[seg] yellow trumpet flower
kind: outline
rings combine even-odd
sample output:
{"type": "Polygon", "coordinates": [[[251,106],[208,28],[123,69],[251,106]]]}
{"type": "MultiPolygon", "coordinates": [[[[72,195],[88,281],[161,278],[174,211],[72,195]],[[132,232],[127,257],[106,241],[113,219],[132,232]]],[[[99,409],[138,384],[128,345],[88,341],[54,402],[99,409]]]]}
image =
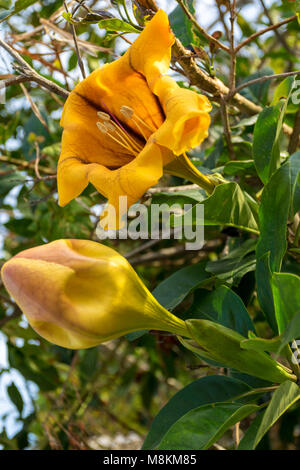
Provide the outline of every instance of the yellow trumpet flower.
{"type": "Polygon", "coordinates": [[[61,122],[63,128],[62,149],[58,165],[58,184],[59,202],[62,207],[79,195],[90,182],[108,201],[116,210],[117,219],[124,214],[119,214],[119,196],[127,196],[127,205],[125,211],[143,195],[148,188],[156,184],[163,174],[163,169],[169,173],[189,177],[190,181],[198,182],[202,187],[210,192],[214,190],[214,184],[194,167],[185,155],[186,151],[199,145],[209,134],[211,104],[205,96],[178,86],[175,80],[166,75],[169,68],[171,57],[171,47],[174,43],[174,36],[170,29],[168,17],[164,11],[159,10],[131,46],[122,57],[96,70],[76,86],[69,96],[64,106],[61,122]]]}
{"type": "Polygon", "coordinates": [[[147,289],[126,259],[109,247],[88,240],[58,240],[44,245],[22,251],[4,264],[1,273],[4,284],[9,293],[13,297],[35,331],[50,342],[67,348],[76,349],[88,348],[134,331],[146,329],[156,329],[190,337],[184,321],[176,317],[161,306],[147,289]]]}

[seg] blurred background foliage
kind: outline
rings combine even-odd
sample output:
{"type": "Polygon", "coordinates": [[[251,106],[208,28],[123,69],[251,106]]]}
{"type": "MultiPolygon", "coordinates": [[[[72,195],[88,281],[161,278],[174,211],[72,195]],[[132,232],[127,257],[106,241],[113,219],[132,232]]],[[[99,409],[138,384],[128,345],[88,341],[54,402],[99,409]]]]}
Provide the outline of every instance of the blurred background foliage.
{"type": "MultiPolygon", "coordinates": [[[[94,348],[75,352],[54,346],[42,340],[30,327],[1,284],[0,297],[0,323],[2,348],[0,445],[5,449],[42,449],[139,448],[156,414],[176,392],[199,377],[216,373],[215,366],[207,366],[182,347],[173,336],[152,332],[139,337],[122,338],[94,348]]],[[[105,202],[92,186],[64,208],[58,207],[55,175],[62,130],[58,124],[65,99],[30,82],[7,86],[5,104],[0,106],[0,179],[1,263],[24,249],[60,238],[79,238],[97,240],[96,229],[101,204],[105,202]]],[[[255,234],[225,225],[222,221],[205,227],[205,246],[199,251],[184,251],[184,241],[162,240],[148,245],[146,241],[114,240],[105,242],[127,256],[147,286],[163,304],[185,319],[198,309],[205,311],[205,295],[208,288],[218,289],[226,286],[243,300],[260,335],[268,338],[272,335],[258,304],[255,286],[255,234]],[[179,269],[201,262],[209,278],[206,282],[191,284],[174,308],[174,296],[186,275],[170,278],[167,284],[160,284],[179,269]]],[[[35,70],[67,90],[71,90],[81,78],[70,25],[62,15],[65,10],[61,0],[50,0],[25,2],[0,0],[0,18],[8,18],[1,23],[1,35],[35,70]]],[[[231,127],[230,143],[224,132],[224,124],[219,103],[214,102],[210,135],[201,148],[190,153],[190,157],[205,172],[218,172],[228,179],[236,182],[252,196],[263,188],[253,165],[252,149],[253,131],[257,116],[250,116],[233,106],[228,108],[231,127]]],[[[299,23],[293,21],[250,42],[237,56],[236,73],[238,85],[261,76],[299,70],[299,23]]],[[[230,62],[228,54],[211,43],[192,26],[177,2],[158,2],[167,11],[174,31],[184,46],[192,52],[203,70],[228,84],[230,62]]],[[[90,73],[100,65],[112,61],[126,49],[135,34],[115,34],[89,22],[75,25],[79,44],[86,71],[90,73]]],[[[258,30],[294,15],[295,1],[254,1],[239,0],[235,40],[241,42],[258,30]]],[[[230,20],[227,0],[189,1],[189,7],[204,28],[228,46],[230,20]]],[[[291,408],[262,441],[259,448],[300,448],[300,410],[291,408]]],[[[271,103],[274,92],[280,81],[270,80],[241,89],[241,94],[257,105],[264,106],[271,103]]],[[[102,18],[107,14],[121,18],[116,6],[118,2],[86,0],[85,4],[102,18]]],[[[15,73],[9,55],[0,50],[0,78],[6,79],[15,73]]],[[[298,258],[294,255],[284,259],[283,270],[300,274],[298,258]]],[[[171,68],[182,87],[191,85],[175,61],[171,68]]],[[[164,177],[159,186],[164,187],[185,185],[189,183],[175,177],[164,177]]],[[[293,127],[298,107],[289,103],[284,121],[293,127]]],[[[172,194],[159,192],[153,200],[172,202],[172,194]]],[[[223,438],[223,445],[229,448],[234,445],[231,429],[223,438]]],[[[282,159],[286,158],[289,141],[285,135],[282,142],[282,159]]],[[[82,5],[76,12],[78,21],[87,14],[82,5]]],[[[188,202],[192,193],[181,193],[182,201],[188,202]]],[[[131,12],[132,24],[139,26],[137,11],[135,19],[131,12]]],[[[79,2],[67,2],[71,11],[79,2]]],[[[249,423],[246,419],[241,428],[241,434],[249,423]]],[[[127,5],[129,13],[133,2],[128,1],[127,5]]],[[[217,299],[223,294],[217,290],[217,299]]],[[[290,224],[292,240],[294,231],[290,224]]]]}

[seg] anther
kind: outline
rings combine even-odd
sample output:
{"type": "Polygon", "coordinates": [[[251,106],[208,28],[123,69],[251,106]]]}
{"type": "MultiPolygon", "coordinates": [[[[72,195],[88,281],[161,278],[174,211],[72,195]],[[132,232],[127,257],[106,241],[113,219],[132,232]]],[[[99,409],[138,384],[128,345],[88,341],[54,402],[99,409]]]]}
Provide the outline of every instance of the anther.
{"type": "Polygon", "coordinates": [[[107,126],[104,124],[100,122],[97,122],[96,124],[98,128],[102,133],[107,134],[108,132],[107,126]]]}
{"type": "Polygon", "coordinates": [[[131,119],[134,113],[133,109],[131,107],[123,105],[120,110],[121,114],[123,114],[126,118],[131,119]]]}
{"type": "Polygon", "coordinates": [[[104,112],[100,111],[98,112],[97,113],[98,117],[102,119],[104,121],[110,121],[111,117],[109,116],[110,115],[104,112]]]}

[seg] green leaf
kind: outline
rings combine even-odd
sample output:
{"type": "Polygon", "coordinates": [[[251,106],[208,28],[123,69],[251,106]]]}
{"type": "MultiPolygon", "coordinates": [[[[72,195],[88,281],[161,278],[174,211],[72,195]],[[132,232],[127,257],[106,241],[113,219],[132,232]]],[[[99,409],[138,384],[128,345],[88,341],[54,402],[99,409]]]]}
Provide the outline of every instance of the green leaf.
{"type": "Polygon", "coordinates": [[[273,294],[271,285],[272,273],[270,267],[270,252],[266,252],[261,258],[257,259],[256,269],[256,273],[257,293],[259,302],[263,312],[268,322],[275,334],[278,334],[278,328],[276,320],[275,309],[273,298],[273,294]]]}
{"type": "MultiPolygon", "coordinates": [[[[204,225],[226,225],[240,228],[249,232],[258,233],[257,225],[253,208],[252,203],[250,203],[248,194],[244,193],[238,184],[233,182],[217,185],[213,194],[202,202],[204,206],[204,225]]],[[[197,219],[194,209],[192,209],[186,213],[184,217],[190,217],[193,224],[198,224],[202,222],[197,219]]],[[[173,227],[181,226],[182,222],[182,216],[173,216],[173,227]]]]}
{"type": "Polygon", "coordinates": [[[264,412],[260,412],[255,418],[245,433],[238,446],[237,450],[253,450],[257,432],[261,424],[262,420],[264,416],[264,412]]]}
{"type": "Polygon", "coordinates": [[[263,183],[266,184],[272,175],[280,165],[280,156],[279,141],[283,123],[283,121],[287,106],[293,87],[294,87],[295,77],[287,77],[277,88],[274,95],[272,106],[264,108],[262,112],[260,113],[254,129],[253,144],[253,155],[256,168],[259,176],[263,183]]]}
{"type": "Polygon", "coordinates": [[[23,400],[22,396],[19,391],[15,384],[12,382],[7,388],[7,392],[10,399],[16,407],[20,415],[22,415],[23,407],[23,400]]]}
{"type": "Polygon", "coordinates": [[[255,254],[251,253],[255,251],[256,240],[250,239],[240,246],[234,249],[226,256],[216,261],[211,261],[207,263],[206,270],[215,276],[224,281],[238,285],[242,277],[248,272],[255,270],[256,262],[255,254]]]}
{"type": "Polygon", "coordinates": [[[291,156],[289,160],[291,171],[291,200],[290,217],[292,218],[300,209],[300,150],[291,156]]]}
{"type": "Polygon", "coordinates": [[[283,332],[296,313],[300,312],[300,277],[294,274],[286,273],[274,273],[272,277],[272,286],[274,301],[276,318],[278,326],[279,334],[283,332]]]}
{"type": "Polygon", "coordinates": [[[242,349],[245,349],[259,351],[265,351],[277,353],[281,345],[281,338],[277,337],[270,339],[266,339],[258,337],[251,337],[251,338],[241,341],[240,345],[242,349]]]}
{"type": "Polygon", "coordinates": [[[173,310],[176,306],[180,304],[188,294],[208,280],[210,276],[205,269],[206,263],[204,262],[182,268],[163,281],[156,287],[152,293],[159,303],[169,310],[173,310]]]}
{"type": "MultiPolygon", "coordinates": [[[[178,37],[182,43],[185,47],[190,45],[193,41],[194,37],[193,32],[193,28],[192,24],[182,9],[179,4],[171,13],[169,16],[169,21],[172,29],[176,37],[178,37]]],[[[193,6],[194,0],[188,0],[187,5],[191,13],[194,14],[195,10],[193,6]]]]}
{"type": "Polygon", "coordinates": [[[14,8],[8,12],[8,13],[5,17],[0,19],[0,23],[1,22],[8,19],[15,14],[16,14],[24,10],[35,3],[39,2],[37,1],[39,0],[17,0],[14,5],[14,8]]]}
{"type": "Polygon", "coordinates": [[[255,169],[253,160],[239,160],[241,161],[235,160],[237,161],[230,161],[225,164],[224,169],[224,174],[231,176],[234,176],[242,174],[255,174],[255,169]]]}
{"type": "Polygon", "coordinates": [[[275,391],[273,395],[270,403],[264,414],[261,424],[259,427],[255,440],[253,448],[255,448],[266,433],[274,424],[300,397],[300,391],[299,386],[294,383],[295,382],[287,381],[282,383],[279,388],[275,391]]]}
{"type": "Polygon", "coordinates": [[[237,397],[250,390],[249,386],[238,380],[223,376],[207,376],[199,379],[193,382],[174,395],[171,399],[161,410],[155,418],[143,445],[143,449],[153,449],[157,447],[164,436],[174,423],[191,410],[205,404],[223,402],[227,400],[233,400],[237,397]]]}
{"type": "Polygon", "coordinates": [[[271,176],[278,167],[280,163],[280,153],[278,145],[278,125],[280,118],[283,105],[281,102],[274,106],[264,108],[258,118],[254,129],[253,144],[253,156],[258,175],[264,184],[266,184],[271,176]]]}
{"type": "Polygon", "coordinates": [[[259,409],[259,406],[252,404],[245,405],[238,403],[211,403],[213,404],[204,405],[190,411],[177,421],[169,430],[162,440],[158,448],[160,450],[204,450],[209,448],[215,442],[232,426],[246,417],[259,409]]]}
{"type": "Polygon", "coordinates": [[[270,267],[272,272],[279,272],[281,268],[281,263],[287,247],[286,235],[288,216],[290,207],[291,195],[291,164],[289,160],[274,173],[274,174],[264,189],[261,198],[261,205],[259,211],[259,217],[260,235],[257,247],[257,257],[258,259],[270,251],[270,267]]]}
{"type": "Polygon", "coordinates": [[[186,320],[186,324],[192,337],[204,352],[209,355],[209,359],[217,362],[222,363],[226,366],[251,375],[273,382],[280,383],[291,377],[284,367],[274,360],[267,353],[242,349],[240,343],[246,338],[237,332],[222,325],[208,320],[186,320]]]}
{"type": "Polygon", "coordinates": [[[273,106],[277,104],[282,98],[289,99],[291,92],[293,89],[295,85],[295,78],[294,76],[290,76],[283,80],[277,87],[274,93],[273,98],[271,105],[273,106]]]}
{"type": "Polygon", "coordinates": [[[253,324],[248,312],[239,296],[226,286],[221,286],[210,292],[204,289],[197,291],[195,295],[195,300],[193,305],[187,314],[188,318],[199,319],[205,319],[217,322],[228,328],[232,329],[244,336],[248,336],[248,330],[255,331],[253,324]]]}
{"type": "Polygon", "coordinates": [[[287,326],[286,330],[283,333],[281,339],[281,348],[282,348],[292,341],[292,340],[300,338],[300,311],[298,311],[291,320],[287,326]]]}
{"type": "Polygon", "coordinates": [[[98,22],[98,25],[100,29],[105,29],[105,30],[113,32],[118,31],[125,33],[140,33],[140,29],[120,19],[114,18],[110,19],[104,19],[98,22]]]}

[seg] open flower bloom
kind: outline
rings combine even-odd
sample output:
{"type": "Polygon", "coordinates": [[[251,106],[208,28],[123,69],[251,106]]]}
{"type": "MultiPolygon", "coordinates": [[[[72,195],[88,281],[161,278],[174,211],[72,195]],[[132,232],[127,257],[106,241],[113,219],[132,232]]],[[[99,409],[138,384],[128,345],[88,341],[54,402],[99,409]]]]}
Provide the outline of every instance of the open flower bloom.
{"type": "Polygon", "coordinates": [[[136,330],[156,329],[190,337],[184,321],[176,317],[161,306],[147,289],[126,259],[109,247],[88,240],[58,240],[47,244],[23,251],[4,264],[1,273],[5,287],[21,309],[36,332],[51,342],[61,346],[73,349],[88,348],[136,330]]]}
{"type": "MultiPolygon", "coordinates": [[[[119,196],[127,196],[127,208],[141,197],[148,188],[156,184],[163,173],[163,169],[186,151],[199,145],[208,135],[211,105],[206,97],[190,90],[180,88],[172,78],[166,75],[170,64],[171,50],[174,40],[166,13],[160,9],[132,45],[121,58],[96,70],[88,77],[77,85],[68,98],[64,106],[61,123],[64,129],[62,139],[62,149],[58,165],[58,182],[59,202],[62,207],[76,197],[85,189],[89,182],[115,207],[118,215],[119,196]]],[[[214,187],[208,178],[204,178],[208,187],[214,187]]]]}

